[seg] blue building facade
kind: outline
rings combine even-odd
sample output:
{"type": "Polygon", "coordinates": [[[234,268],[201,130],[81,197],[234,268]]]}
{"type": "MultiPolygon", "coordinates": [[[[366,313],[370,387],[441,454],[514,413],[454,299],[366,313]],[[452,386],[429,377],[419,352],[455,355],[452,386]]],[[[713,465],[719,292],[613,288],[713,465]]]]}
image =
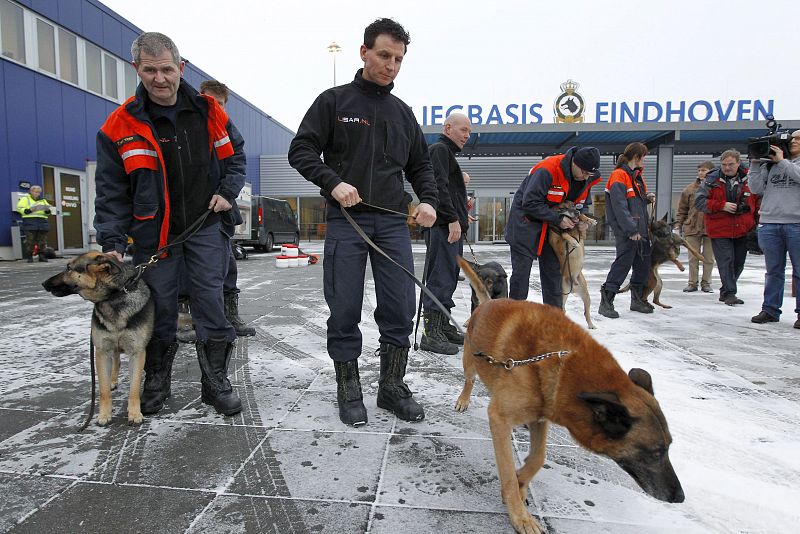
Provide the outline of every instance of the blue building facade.
{"type": "MultiPolygon", "coordinates": [[[[138,79],[130,62],[130,45],[141,30],[95,0],[0,0],[0,182],[0,259],[12,259],[12,229],[19,217],[13,212],[16,196],[30,184],[43,185],[45,198],[58,207],[58,214],[51,217],[49,245],[62,251],[84,251],[89,243],[93,197],[93,162],[96,158],[95,135],[108,115],[134,92],[138,79]]],[[[286,154],[293,132],[233,92],[226,109],[244,137],[248,166],[248,181],[252,182],[254,195],[259,192],[259,159],[261,155],[286,154]]],[[[194,87],[212,77],[187,61],[184,77],[194,87]]]]}

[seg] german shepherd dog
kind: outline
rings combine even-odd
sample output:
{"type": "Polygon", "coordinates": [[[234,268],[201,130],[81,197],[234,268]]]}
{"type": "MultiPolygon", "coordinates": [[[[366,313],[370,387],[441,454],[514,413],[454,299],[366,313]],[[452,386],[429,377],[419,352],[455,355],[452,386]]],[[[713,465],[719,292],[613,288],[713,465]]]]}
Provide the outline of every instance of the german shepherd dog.
{"type": "MultiPolygon", "coordinates": [[[[473,262],[467,262],[481,281],[486,291],[492,299],[503,298],[508,298],[508,291],[507,274],[502,265],[496,262],[489,262],[485,264],[480,264],[473,262]]],[[[473,287],[471,297],[471,311],[475,310],[479,303],[478,297],[473,287]]]]}
{"type": "Polygon", "coordinates": [[[41,285],[56,298],[76,294],[95,304],[91,324],[91,340],[95,347],[95,362],[100,392],[99,411],[96,424],[104,426],[110,423],[112,415],[111,390],[117,387],[121,352],[129,356],[130,389],[128,401],[128,424],[140,424],[143,419],[140,407],[140,389],[147,345],[152,335],[155,313],[155,308],[149,287],[138,277],[135,269],[111,256],[92,251],[75,258],[68,263],[65,271],[48,279],[41,285]]]}
{"type": "Polygon", "coordinates": [[[465,338],[463,357],[465,384],[454,408],[461,412],[466,411],[477,373],[491,394],[488,415],[503,499],[511,522],[517,532],[541,534],[541,528],[526,508],[528,485],[544,463],[548,425],[552,422],[566,427],[575,440],[588,450],[611,458],[631,476],[646,493],[660,500],[672,503],[684,502],[684,492],[667,455],[672,439],[664,416],[654,396],[651,377],[643,369],[633,369],[626,375],[611,354],[582,328],[553,307],[531,302],[505,299],[490,300],[477,277],[466,262],[459,259],[461,267],[478,294],[480,305],[471,316],[465,338]],[[527,425],[530,433],[530,451],[523,465],[516,471],[511,437],[514,426],[527,425]]]}
{"type": "MultiPolygon", "coordinates": [[[[689,252],[701,261],[705,261],[702,255],[690,245],[679,235],[673,232],[667,222],[667,214],[662,219],[652,221],[650,225],[650,235],[652,243],[651,258],[651,263],[648,278],[643,291],[643,297],[646,301],[651,292],[653,296],[653,303],[669,310],[673,307],[660,302],[660,295],[663,288],[663,282],[659,272],[659,267],[669,261],[675,264],[682,273],[686,269],[679,259],[681,246],[685,246],[689,252]]],[[[620,289],[620,293],[629,290],[629,284],[620,289]]]]}
{"type": "Polygon", "coordinates": [[[580,212],[571,201],[565,201],[553,207],[559,215],[569,217],[576,225],[571,229],[563,229],[549,225],[548,236],[548,242],[558,258],[562,276],[562,307],[566,302],[569,294],[577,291],[584,304],[584,315],[589,329],[596,329],[591,319],[590,310],[591,302],[587,282],[582,273],[584,263],[586,231],[580,229],[578,223],[583,222],[590,226],[596,225],[596,221],[580,212]]]}

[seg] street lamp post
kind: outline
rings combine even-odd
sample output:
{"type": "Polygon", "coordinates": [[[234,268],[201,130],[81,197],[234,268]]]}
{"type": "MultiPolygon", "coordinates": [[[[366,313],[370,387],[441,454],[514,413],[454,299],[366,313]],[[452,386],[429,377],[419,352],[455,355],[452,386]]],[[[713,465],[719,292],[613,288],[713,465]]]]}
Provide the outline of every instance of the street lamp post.
{"type": "Polygon", "coordinates": [[[336,86],[336,63],[335,59],[338,52],[341,51],[341,47],[335,42],[332,42],[327,48],[330,53],[332,54],[333,58],[333,85],[336,86]]]}

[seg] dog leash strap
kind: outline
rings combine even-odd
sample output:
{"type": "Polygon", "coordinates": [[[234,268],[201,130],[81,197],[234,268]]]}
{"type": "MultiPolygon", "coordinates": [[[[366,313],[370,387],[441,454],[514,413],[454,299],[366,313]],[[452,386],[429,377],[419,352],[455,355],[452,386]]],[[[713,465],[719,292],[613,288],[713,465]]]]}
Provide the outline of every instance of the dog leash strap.
{"type": "Polygon", "coordinates": [[[464,332],[458,323],[453,320],[449,311],[424,284],[417,279],[414,274],[401,265],[393,259],[384,251],[371,240],[363,230],[350,215],[342,205],[340,209],[345,218],[367,244],[411,277],[414,282],[434,303],[443,313],[460,334],[464,336],[464,332]]]}
{"type": "Polygon", "coordinates": [[[560,358],[570,353],[568,350],[561,350],[559,351],[553,351],[545,353],[523,360],[515,360],[511,358],[503,360],[498,360],[487,354],[481,351],[473,353],[473,356],[483,359],[493,365],[502,365],[507,370],[511,371],[514,367],[539,362],[554,356],[558,356],[560,358]]]}

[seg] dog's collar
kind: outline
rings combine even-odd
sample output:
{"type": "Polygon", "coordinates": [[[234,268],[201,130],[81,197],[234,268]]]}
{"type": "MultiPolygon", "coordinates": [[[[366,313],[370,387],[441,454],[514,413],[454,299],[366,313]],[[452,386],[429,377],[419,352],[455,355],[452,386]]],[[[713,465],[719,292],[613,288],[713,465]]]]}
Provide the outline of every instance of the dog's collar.
{"type": "Polygon", "coordinates": [[[484,360],[493,365],[502,365],[507,370],[511,371],[514,367],[538,362],[549,358],[553,356],[557,356],[560,358],[570,353],[570,350],[562,350],[558,351],[553,351],[534,356],[524,360],[515,360],[511,358],[503,360],[498,360],[487,354],[481,351],[473,353],[473,356],[484,359],[484,360]]]}
{"type": "Polygon", "coordinates": [[[121,287],[121,291],[127,294],[135,289],[144,272],[146,268],[149,264],[140,264],[135,267],[135,274],[124,283],[121,287]]]}

